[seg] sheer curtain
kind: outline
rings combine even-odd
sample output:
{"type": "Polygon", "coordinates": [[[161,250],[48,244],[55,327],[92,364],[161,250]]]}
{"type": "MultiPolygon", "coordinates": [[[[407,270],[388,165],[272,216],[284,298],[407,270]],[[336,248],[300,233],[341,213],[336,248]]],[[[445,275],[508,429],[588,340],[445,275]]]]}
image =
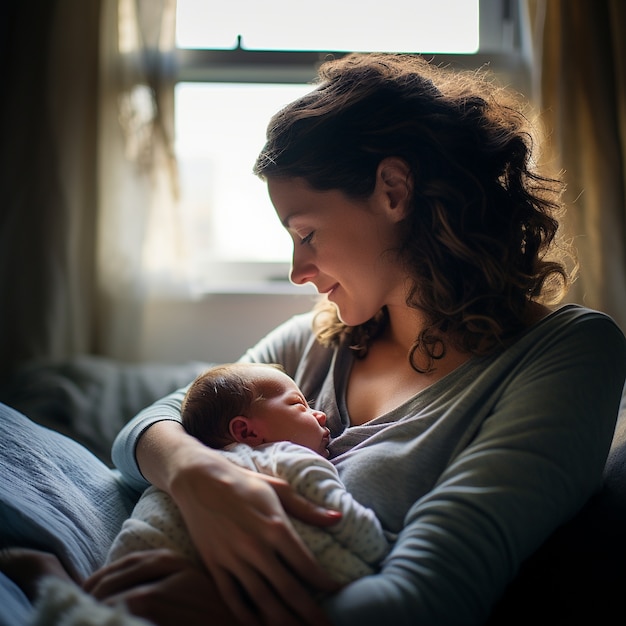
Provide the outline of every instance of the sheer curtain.
{"type": "Polygon", "coordinates": [[[610,313],[626,331],[626,4],[621,0],[529,0],[535,51],[534,71],[537,102],[544,114],[551,141],[551,157],[565,173],[569,208],[567,226],[577,248],[580,264],[580,276],[571,293],[570,299],[610,313]]]}
{"type": "Polygon", "coordinates": [[[173,89],[171,61],[175,24],[175,0],[36,0],[26,3],[2,3],[0,7],[0,57],[2,61],[4,93],[0,103],[0,190],[0,327],[4,330],[0,350],[0,377],[32,358],[62,359],[80,353],[101,354],[127,360],[139,359],[146,302],[156,294],[184,289],[185,265],[180,221],[176,214],[177,182],[173,146],[173,89]]]}
{"type": "Polygon", "coordinates": [[[172,51],[175,44],[175,0],[118,0],[104,3],[101,17],[99,162],[98,177],[100,181],[96,263],[98,270],[98,344],[101,352],[126,360],[140,358],[145,328],[145,311],[154,298],[177,295],[187,290],[187,268],[184,223],[178,213],[178,183],[173,143],[174,133],[173,125],[174,77],[172,63],[172,51]]]}

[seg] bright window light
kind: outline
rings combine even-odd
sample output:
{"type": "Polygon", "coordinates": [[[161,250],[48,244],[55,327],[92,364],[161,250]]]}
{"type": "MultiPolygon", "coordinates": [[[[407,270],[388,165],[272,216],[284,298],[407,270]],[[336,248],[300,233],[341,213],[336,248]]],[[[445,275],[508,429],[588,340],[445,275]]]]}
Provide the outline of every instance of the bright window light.
{"type": "Polygon", "coordinates": [[[182,203],[195,226],[193,230],[194,246],[199,261],[245,261],[287,262],[291,253],[291,239],[280,224],[269,199],[265,184],[252,173],[252,167],[265,142],[265,130],[271,116],[286,104],[311,89],[311,85],[292,85],[217,83],[179,83],[176,88],[176,150],[181,175],[182,203]]]}
{"type": "Polygon", "coordinates": [[[177,46],[185,48],[230,49],[236,47],[240,36],[242,48],[260,50],[294,50],[381,51],[436,53],[475,53],[479,45],[479,0],[369,0],[348,1],[344,0],[318,0],[313,4],[289,0],[231,0],[221,3],[218,11],[213,3],[205,0],[178,0],[177,27],[177,46]]]}

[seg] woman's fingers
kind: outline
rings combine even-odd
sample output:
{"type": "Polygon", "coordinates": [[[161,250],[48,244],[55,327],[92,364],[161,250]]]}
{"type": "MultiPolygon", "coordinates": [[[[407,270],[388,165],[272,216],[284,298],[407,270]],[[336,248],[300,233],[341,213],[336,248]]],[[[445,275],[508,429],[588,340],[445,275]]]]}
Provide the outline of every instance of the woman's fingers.
{"type": "Polygon", "coordinates": [[[225,601],[242,622],[249,623],[255,614],[261,616],[263,622],[269,624],[327,624],[325,615],[311,594],[312,589],[334,591],[339,586],[330,580],[327,574],[312,557],[298,536],[292,535],[287,527],[277,524],[272,542],[280,547],[272,549],[257,543],[253,537],[241,537],[239,541],[229,542],[233,553],[228,555],[223,553],[218,556],[218,564],[210,564],[209,569],[225,601]]]}
{"type": "MultiPolygon", "coordinates": [[[[236,581],[230,572],[223,572],[214,578],[221,596],[239,620],[246,625],[255,626],[265,624],[273,626],[323,626],[329,623],[324,613],[306,591],[294,584],[293,574],[286,573],[285,587],[278,589],[265,578],[257,569],[251,567],[239,569],[236,581]]],[[[272,572],[276,574],[276,567],[272,572]]]]}
{"type": "Polygon", "coordinates": [[[278,570],[282,579],[279,584],[279,588],[288,588],[296,592],[295,584],[301,589],[300,581],[306,583],[310,588],[319,591],[331,592],[339,590],[339,585],[331,579],[329,575],[321,566],[301,539],[290,524],[277,541],[278,549],[276,553],[279,558],[279,563],[283,563],[283,567],[278,570]]]}
{"type": "Polygon", "coordinates": [[[102,567],[83,582],[83,589],[98,599],[104,599],[127,590],[162,578],[180,569],[182,557],[168,550],[155,549],[155,550],[140,551],[132,553],[111,564],[102,567]]]}
{"type": "Polygon", "coordinates": [[[16,547],[0,550],[0,571],[18,585],[32,602],[37,596],[39,581],[45,576],[53,576],[74,582],[80,580],[76,574],[71,575],[69,571],[63,565],[58,557],[51,553],[33,549],[16,547]]]}
{"type": "Polygon", "coordinates": [[[184,557],[167,550],[151,550],[132,554],[97,572],[86,582],[85,589],[102,602],[114,606],[123,602],[132,614],[147,619],[158,626],[203,626],[207,624],[225,624],[237,626],[239,621],[224,601],[215,583],[205,571],[184,557]]]}
{"type": "Polygon", "coordinates": [[[230,572],[223,570],[211,571],[212,578],[218,590],[220,596],[239,621],[247,626],[262,626],[263,621],[259,612],[255,609],[244,591],[237,581],[231,576],[230,572]]]}
{"type": "Polygon", "coordinates": [[[322,507],[308,500],[293,490],[289,484],[282,480],[268,476],[264,479],[271,485],[278,496],[281,503],[286,513],[301,521],[314,526],[323,527],[331,526],[339,522],[342,516],[341,512],[322,507]]]}
{"type": "Polygon", "coordinates": [[[252,611],[261,614],[268,624],[324,624],[325,620],[322,611],[313,598],[312,591],[324,590],[332,591],[337,589],[337,585],[330,581],[329,576],[319,565],[286,520],[268,522],[261,533],[263,540],[244,532],[234,530],[221,544],[219,548],[209,549],[204,560],[210,573],[223,593],[226,602],[242,621],[252,611]],[[289,615],[298,617],[293,622],[288,620],[289,615]],[[237,582],[234,587],[228,582],[229,578],[237,582]],[[242,604],[242,598],[246,598],[248,602],[242,604]],[[227,578],[223,572],[229,573],[227,578]]]}
{"type": "Polygon", "coordinates": [[[238,573],[238,581],[245,590],[245,596],[252,606],[256,608],[256,613],[264,624],[287,626],[297,626],[301,624],[311,624],[304,617],[291,609],[294,608],[277,596],[276,589],[256,570],[248,569],[238,573]]]}
{"type": "MultiPolygon", "coordinates": [[[[209,467],[200,463],[179,474],[171,484],[172,496],[179,506],[195,545],[206,567],[233,613],[250,622],[252,614],[260,616],[262,624],[324,624],[325,619],[313,596],[314,591],[336,589],[295,531],[281,503],[278,490],[287,503],[298,501],[287,483],[279,479],[270,479],[255,472],[244,470],[227,462],[212,465],[210,481],[207,476],[209,467]]],[[[311,504],[314,518],[328,523],[326,512],[311,504]]],[[[307,509],[308,503],[302,501],[293,506],[307,509]]]]}

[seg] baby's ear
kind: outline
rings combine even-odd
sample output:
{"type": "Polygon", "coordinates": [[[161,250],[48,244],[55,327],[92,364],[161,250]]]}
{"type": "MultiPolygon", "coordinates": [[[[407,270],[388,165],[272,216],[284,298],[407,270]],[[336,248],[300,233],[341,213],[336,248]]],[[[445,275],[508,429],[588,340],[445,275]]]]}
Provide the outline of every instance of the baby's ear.
{"type": "Polygon", "coordinates": [[[239,443],[245,443],[251,446],[259,445],[262,441],[251,421],[246,416],[237,416],[230,420],[229,429],[230,433],[234,440],[239,443]]]}

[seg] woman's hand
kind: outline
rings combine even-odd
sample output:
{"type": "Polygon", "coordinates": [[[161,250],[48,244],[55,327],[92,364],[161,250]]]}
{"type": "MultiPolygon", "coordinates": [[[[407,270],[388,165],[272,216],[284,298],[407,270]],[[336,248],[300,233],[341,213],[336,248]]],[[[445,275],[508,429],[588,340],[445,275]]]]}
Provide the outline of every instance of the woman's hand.
{"type": "Polygon", "coordinates": [[[311,590],[333,591],[337,589],[294,530],[281,503],[281,498],[290,513],[310,523],[324,525],[335,523],[338,518],[336,513],[322,509],[295,494],[285,482],[274,478],[270,479],[240,468],[186,434],[179,425],[172,422],[153,426],[167,428],[167,434],[147,441],[138,451],[139,464],[147,478],[170,494],[179,507],[201,557],[223,600],[240,622],[247,624],[295,625],[328,623],[324,613],[312,597],[311,590]],[[145,454],[154,445],[168,454],[145,454]],[[164,462],[157,468],[154,460],[157,456],[164,462]]]}
{"type": "Polygon", "coordinates": [[[55,554],[33,549],[16,547],[0,550],[0,570],[18,586],[19,586],[32,603],[37,597],[39,583],[44,576],[54,576],[69,581],[75,582],[79,580],[78,575],[68,567],[64,567],[59,558],[55,554]]]}
{"type": "MultiPolygon", "coordinates": [[[[272,486],[256,474],[228,463],[216,482],[214,472],[207,476],[202,465],[189,468],[180,474],[172,484],[171,495],[180,507],[195,544],[224,601],[242,623],[293,624],[324,624],[327,620],[308,589],[332,590],[336,588],[295,532],[272,486]]],[[[284,483],[278,487],[285,492],[288,486],[284,483]]]]}
{"type": "Polygon", "coordinates": [[[209,624],[236,626],[240,623],[222,600],[215,584],[206,572],[187,559],[172,551],[163,549],[136,552],[100,569],[84,582],[83,588],[101,602],[113,606],[123,602],[133,615],[144,618],[159,626],[202,626],[209,624]]]}

